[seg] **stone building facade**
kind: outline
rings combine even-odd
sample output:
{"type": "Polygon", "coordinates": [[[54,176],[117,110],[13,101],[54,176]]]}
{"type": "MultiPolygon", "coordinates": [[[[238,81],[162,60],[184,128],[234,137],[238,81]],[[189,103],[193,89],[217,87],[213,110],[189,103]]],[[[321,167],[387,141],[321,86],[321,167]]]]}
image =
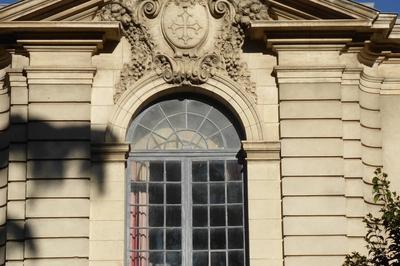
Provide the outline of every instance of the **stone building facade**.
{"type": "Polygon", "coordinates": [[[363,215],[377,209],[371,198],[371,176],[376,167],[385,167],[395,189],[400,190],[400,38],[400,26],[396,24],[396,15],[381,12],[348,0],[30,0],[17,3],[0,9],[0,266],[48,266],[243,265],[260,266],[341,265],[344,255],[354,250],[363,250],[365,229],[362,222],[363,215]]]}

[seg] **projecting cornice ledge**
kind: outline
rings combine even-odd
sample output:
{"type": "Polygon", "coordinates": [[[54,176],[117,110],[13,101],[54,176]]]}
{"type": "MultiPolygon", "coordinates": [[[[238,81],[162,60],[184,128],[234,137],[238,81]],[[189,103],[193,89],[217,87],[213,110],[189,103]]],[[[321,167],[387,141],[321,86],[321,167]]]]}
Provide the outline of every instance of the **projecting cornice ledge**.
{"type": "Polygon", "coordinates": [[[114,162],[125,162],[128,155],[130,149],[129,144],[123,143],[93,143],[91,146],[91,153],[92,155],[91,160],[94,162],[107,162],[105,161],[114,162]]]}
{"type": "Polygon", "coordinates": [[[107,42],[115,42],[119,41],[122,35],[121,27],[119,22],[91,22],[69,21],[17,21],[13,22],[0,22],[0,44],[6,48],[15,46],[16,45],[46,45],[83,46],[93,46],[101,50],[107,42]]]}
{"type": "Polygon", "coordinates": [[[300,43],[309,44],[338,44],[362,46],[366,43],[372,43],[377,45],[386,44],[384,45],[392,44],[396,45],[400,44],[400,25],[396,25],[397,14],[381,13],[374,19],[333,19],[311,20],[265,20],[251,21],[249,26],[248,33],[251,39],[266,41],[269,46],[277,44],[296,44],[300,43]]]}
{"type": "Polygon", "coordinates": [[[260,141],[243,141],[242,144],[243,144],[243,148],[246,154],[246,160],[249,161],[275,161],[280,160],[281,145],[280,142],[260,141]]]}

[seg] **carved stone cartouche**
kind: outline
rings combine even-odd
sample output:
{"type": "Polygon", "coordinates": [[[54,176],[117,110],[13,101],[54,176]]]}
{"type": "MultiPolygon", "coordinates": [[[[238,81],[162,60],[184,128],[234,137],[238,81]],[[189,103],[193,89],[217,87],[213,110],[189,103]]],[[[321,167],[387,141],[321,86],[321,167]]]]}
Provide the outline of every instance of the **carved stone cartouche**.
{"type": "Polygon", "coordinates": [[[116,88],[114,98],[116,102],[121,94],[147,73],[154,71],[168,83],[173,84],[191,84],[195,85],[207,82],[209,78],[217,74],[226,75],[255,97],[254,85],[251,81],[249,72],[246,65],[241,58],[245,35],[244,30],[251,20],[270,19],[267,6],[258,0],[120,0],[115,0],[105,5],[95,17],[100,20],[120,21],[123,27],[124,34],[131,46],[132,53],[130,62],[124,65],[121,75],[121,79],[116,88]],[[165,38],[161,39],[155,35],[153,28],[155,24],[160,25],[160,31],[165,38]],[[165,48],[166,43],[171,50],[165,48]]]}

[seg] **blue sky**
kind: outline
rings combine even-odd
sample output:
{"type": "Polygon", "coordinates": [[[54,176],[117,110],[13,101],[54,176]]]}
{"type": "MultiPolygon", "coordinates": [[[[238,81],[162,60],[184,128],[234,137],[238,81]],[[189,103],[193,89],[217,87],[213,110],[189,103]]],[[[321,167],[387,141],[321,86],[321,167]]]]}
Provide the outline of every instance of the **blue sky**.
{"type": "MultiPolygon", "coordinates": [[[[375,2],[375,8],[382,11],[387,12],[393,12],[400,13],[400,0],[355,0],[358,2],[375,2]]],[[[14,0],[0,0],[0,4],[10,3],[14,3],[16,1],[14,0]]]]}

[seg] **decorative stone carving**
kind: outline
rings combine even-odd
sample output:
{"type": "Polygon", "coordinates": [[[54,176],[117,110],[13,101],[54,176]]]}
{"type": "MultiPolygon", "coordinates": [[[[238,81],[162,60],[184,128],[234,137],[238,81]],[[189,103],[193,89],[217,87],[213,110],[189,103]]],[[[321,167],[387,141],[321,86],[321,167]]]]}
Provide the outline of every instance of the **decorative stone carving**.
{"type": "Polygon", "coordinates": [[[242,49],[245,37],[244,30],[252,19],[270,19],[267,5],[259,0],[124,0],[113,0],[101,9],[95,18],[102,20],[121,21],[124,33],[131,46],[132,55],[129,63],[124,66],[121,75],[121,79],[116,89],[114,100],[117,101],[121,94],[147,73],[153,72],[163,77],[166,82],[173,84],[202,84],[216,74],[225,75],[241,85],[243,89],[255,96],[254,85],[251,81],[247,66],[241,59],[242,49]]]}

